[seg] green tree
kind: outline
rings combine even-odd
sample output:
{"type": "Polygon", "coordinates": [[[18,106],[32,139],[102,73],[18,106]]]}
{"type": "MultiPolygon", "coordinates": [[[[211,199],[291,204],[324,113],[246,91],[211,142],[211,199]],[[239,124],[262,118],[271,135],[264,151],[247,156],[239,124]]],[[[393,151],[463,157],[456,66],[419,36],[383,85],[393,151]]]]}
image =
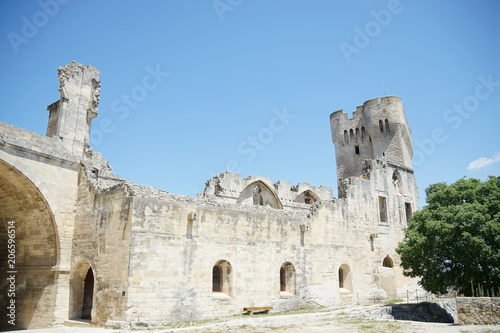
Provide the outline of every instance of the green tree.
{"type": "Polygon", "coordinates": [[[477,296],[477,290],[482,290],[485,295],[500,294],[500,177],[491,176],[484,183],[477,179],[461,179],[450,185],[439,183],[431,185],[426,189],[427,206],[413,215],[405,233],[405,237],[396,250],[400,254],[403,267],[407,276],[422,278],[420,284],[427,290],[438,294],[446,293],[449,288],[465,296],[477,296]]]}

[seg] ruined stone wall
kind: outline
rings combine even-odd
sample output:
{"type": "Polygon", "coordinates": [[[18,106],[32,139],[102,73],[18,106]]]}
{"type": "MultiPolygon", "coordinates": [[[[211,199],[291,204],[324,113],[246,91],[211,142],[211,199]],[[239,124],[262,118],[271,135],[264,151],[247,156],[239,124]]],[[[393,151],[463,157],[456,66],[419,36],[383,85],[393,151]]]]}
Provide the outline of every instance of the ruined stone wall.
{"type": "Polygon", "coordinates": [[[456,303],[459,325],[500,325],[500,297],[456,297],[456,303]]]}
{"type": "Polygon", "coordinates": [[[267,177],[253,176],[242,178],[240,174],[226,171],[219,174],[206,182],[206,186],[203,195],[219,202],[232,203],[240,203],[250,205],[254,204],[253,196],[255,186],[262,186],[264,199],[262,205],[276,208],[309,209],[311,204],[320,200],[331,200],[333,197],[331,188],[324,186],[313,186],[308,183],[302,183],[292,186],[289,182],[283,181],[279,181],[273,184],[271,180],[267,177]]]}
{"type": "Polygon", "coordinates": [[[108,167],[102,165],[107,163],[97,158],[87,160],[80,173],[80,183],[73,245],[69,305],[69,319],[78,319],[82,318],[83,286],[85,277],[89,269],[93,271],[94,281],[94,293],[91,317],[93,324],[102,325],[108,322],[125,320],[126,302],[128,291],[129,258],[130,240],[130,207],[132,199],[129,194],[123,180],[118,177],[113,178],[108,167]]]}
{"type": "MultiPolygon", "coordinates": [[[[384,300],[406,294],[408,279],[403,277],[398,256],[394,250],[403,235],[402,229],[406,224],[406,216],[401,214],[401,203],[407,201],[415,207],[416,199],[395,193],[396,189],[392,181],[392,174],[398,168],[381,162],[373,163],[370,179],[350,178],[345,198],[315,202],[308,211],[222,203],[217,198],[205,197],[194,198],[174,195],[145,186],[129,185],[132,202],[130,260],[127,321],[138,327],[142,325],[155,325],[163,322],[192,320],[240,313],[245,306],[274,306],[276,312],[301,306],[365,303],[384,300]],[[229,262],[231,271],[230,288],[221,292],[213,292],[212,268],[222,261],[229,262]],[[295,271],[294,292],[280,292],[280,267],[286,263],[291,263],[295,271]],[[380,221],[379,194],[387,197],[387,221],[380,221]],[[345,272],[344,287],[339,285],[339,270],[342,266],[345,272]],[[384,260],[388,257],[391,264],[384,267],[384,260]]],[[[413,189],[414,183],[402,181],[403,191],[413,189]]],[[[403,174],[402,179],[411,180],[411,175],[403,174]]]]}
{"type": "MultiPolygon", "coordinates": [[[[128,321],[133,322],[155,322],[184,321],[240,313],[245,306],[267,306],[280,299],[280,268],[283,263],[290,262],[294,265],[298,276],[304,276],[309,269],[310,247],[300,245],[300,225],[304,218],[287,212],[263,207],[247,207],[243,205],[223,205],[205,200],[171,195],[145,187],[134,187],[132,230],[128,321]],[[212,292],[212,269],[220,261],[228,261],[230,266],[229,288],[223,292],[212,292]]],[[[297,290],[305,283],[299,279],[297,290]]]]}

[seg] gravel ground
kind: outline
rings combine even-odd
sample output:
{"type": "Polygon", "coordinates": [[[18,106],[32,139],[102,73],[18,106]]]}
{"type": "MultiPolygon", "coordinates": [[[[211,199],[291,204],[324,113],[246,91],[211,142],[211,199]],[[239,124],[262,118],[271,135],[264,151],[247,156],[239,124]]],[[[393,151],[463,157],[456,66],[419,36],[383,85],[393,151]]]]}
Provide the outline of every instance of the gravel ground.
{"type": "Polygon", "coordinates": [[[381,306],[360,306],[347,308],[323,310],[312,312],[289,314],[278,314],[243,316],[244,315],[192,323],[172,324],[159,329],[140,330],[136,329],[128,330],[116,330],[97,328],[84,328],[68,327],[38,330],[29,330],[30,333],[38,332],[71,333],[166,333],[172,332],[195,333],[230,333],[234,332],[243,333],[280,333],[284,332],[291,333],[343,332],[356,333],[385,332],[418,333],[422,332],[457,333],[476,332],[487,333],[500,332],[500,325],[474,326],[462,326],[440,323],[430,323],[377,318],[371,314],[381,306]]]}

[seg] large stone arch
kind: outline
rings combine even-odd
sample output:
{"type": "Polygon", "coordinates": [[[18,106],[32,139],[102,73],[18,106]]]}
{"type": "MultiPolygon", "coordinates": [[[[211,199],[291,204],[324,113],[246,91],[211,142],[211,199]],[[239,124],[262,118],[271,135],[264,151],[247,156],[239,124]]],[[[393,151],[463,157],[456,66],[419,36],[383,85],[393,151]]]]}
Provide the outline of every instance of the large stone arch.
{"type": "Polygon", "coordinates": [[[59,259],[59,238],[53,212],[42,193],[33,182],[20,171],[4,161],[0,160],[0,244],[5,245],[0,248],[1,264],[1,272],[0,291],[5,297],[1,297],[0,306],[4,309],[10,302],[15,301],[15,327],[8,323],[9,317],[3,316],[0,322],[2,327],[15,328],[32,328],[45,327],[55,322],[56,293],[57,266],[59,259]],[[7,244],[9,237],[15,240],[15,247],[10,247],[11,253],[8,252],[7,244]],[[15,297],[8,297],[9,291],[15,285],[15,297]],[[11,258],[15,249],[15,262],[7,260],[11,258]],[[8,283],[7,277],[13,278],[14,284],[8,283]]]}
{"type": "Polygon", "coordinates": [[[294,201],[299,203],[312,204],[317,201],[321,201],[320,197],[317,194],[310,190],[306,190],[297,195],[297,196],[294,201]]]}
{"type": "Polygon", "coordinates": [[[275,191],[271,188],[263,181],[258,180],[251,183],[244,188],[237,200],[237,203],[245,204],[250,205],[254,205],[267,206],[278,209],[283,209],[283,206],[280,200],[275,191]],[[260,191],[259,197],[256,199],[256,188],[260,191]]]}

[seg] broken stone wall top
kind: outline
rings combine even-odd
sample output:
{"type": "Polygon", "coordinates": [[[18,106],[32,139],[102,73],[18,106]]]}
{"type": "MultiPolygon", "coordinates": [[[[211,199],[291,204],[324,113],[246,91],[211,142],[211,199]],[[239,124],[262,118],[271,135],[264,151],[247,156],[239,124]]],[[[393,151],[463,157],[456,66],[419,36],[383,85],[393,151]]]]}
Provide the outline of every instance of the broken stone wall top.
{"type": "Polygon", "coordinates": [[[287,181],[279,181],[273,184],[270,178],[255,176],[250,176],[243,179],[240,174],[232,172],[223,172],[207,181],[203,196],[216,199],[221,202],[236,203],[247,205],[267,206],[279,209],[290,208],[309,209],[311,204],[317,201],[333,199],[331,188],[324,186],[317,187],[306,183],[302,183],[292,186],[287,181]]]}

